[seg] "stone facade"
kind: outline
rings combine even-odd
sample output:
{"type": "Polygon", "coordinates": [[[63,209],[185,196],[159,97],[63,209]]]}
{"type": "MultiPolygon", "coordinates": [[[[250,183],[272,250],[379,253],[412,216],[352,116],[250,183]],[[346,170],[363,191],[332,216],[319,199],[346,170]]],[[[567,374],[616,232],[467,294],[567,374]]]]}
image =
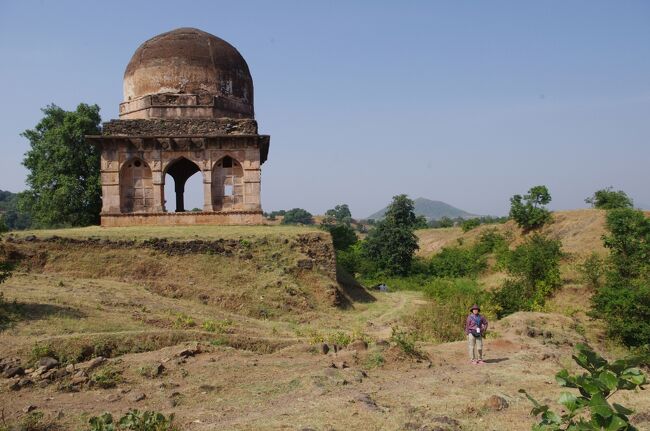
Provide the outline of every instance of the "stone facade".
{"type": "Polygon", "coordinates": [[[248,70],[246,63],[234,48],[220,39],[196,29],[179,29],[156,37],[144,43],[136,52],[125,73],[125,101],[120,106],[120,119],[104,123],[102,135],[88,137],[101,151],[102,226],[119,226],[149,224],[175,225],[180,224],[254,224],[262,222],[261,193],[261,166],[267,159],[270,137],[258,134],[257,123],[253,118],[252,83],[248,70]],[[204,204],[201,212],[186,213],[184,203],[185,182],[197,171],[202,176],[204,204]],[[172,176],[175,187],[176,214],[168,212],[169,197],[165,196],[165,175],[172,176]],[[151,64],[155,65],[155,72],[162,75],[159,80],[151,77],[151,64]],[[198,94],[186,94],[187,88],[198,94]],[[144,56],[142,46],[147,48],[144,56]]]}

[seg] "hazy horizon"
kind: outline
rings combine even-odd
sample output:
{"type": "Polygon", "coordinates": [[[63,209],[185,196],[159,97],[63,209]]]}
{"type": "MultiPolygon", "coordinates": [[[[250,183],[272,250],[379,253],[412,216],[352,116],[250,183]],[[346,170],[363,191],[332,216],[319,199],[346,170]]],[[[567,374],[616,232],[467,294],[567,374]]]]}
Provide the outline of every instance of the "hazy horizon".
{"type": "MultiPolygon", "coordinates": [[[[21,162],[29,144],[19,133],[35,126],[42,116],[40,109],[52,102],[70,111],[80,102],[99,104],[103,122],[118,117],[124,69],[135,49],[148,38],[177,27],[196,27],[227,40],[241,52],[250,67],[255,87],[255,109],[260,133],[272,135],[269,158],[262,168],[262,204],[265,211],[302,207],[317,215],[340,203],[348,203],[355,217],[363,218],[386,206],[397,193],[441,201],[474,214],[506,215],[512,194],[524,194],[532,185],[547,184],[553,198],[550,209],[585,208],[584,199],[607,185],[628,192],[637,206],[650,209],[650,144],[650,3],[637,0],[623,3],[591,1],[528,3],[501,1],[487,3],[443,2],[380,3],[371,1],[314,3],[293,2],[192,2],[180,8],[178,2],[4,2],[0,2],[0,78],[4,85],[0,114],[0,190],[23,191],[26,172],[21,162]]],[[[202,206],[202,188],[198,177],[187,182],[186,207],[202,206]]]]}

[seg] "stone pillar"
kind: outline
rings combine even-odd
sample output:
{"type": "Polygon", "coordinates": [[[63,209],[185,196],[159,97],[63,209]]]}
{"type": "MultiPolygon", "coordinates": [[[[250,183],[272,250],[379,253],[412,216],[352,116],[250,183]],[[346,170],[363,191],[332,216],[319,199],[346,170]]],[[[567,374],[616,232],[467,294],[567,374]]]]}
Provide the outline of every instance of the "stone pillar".
{"type": "Polygon", "coordinates": [[[161,213],[165,211],[164,200],[164,184],[162,172],[159,170],[152,172],[153,198],[153,205],[152,212],[161,213]]]}
{"type": "Polygon", "coordinates": [[[209,170],[203,170],[201,172],[203,176],[204,198],[203,212],[210,212],[214,211],[213,203],[212,198],[212,172],[209,170]]]}
{"type": "Polygon", "coordinates": [[[101,173],[102,195],[102,214],[118,214],[121,212],[120,203],[119,163],[116,159],[115,151],[103,150],[101,156],[101,173]]]}

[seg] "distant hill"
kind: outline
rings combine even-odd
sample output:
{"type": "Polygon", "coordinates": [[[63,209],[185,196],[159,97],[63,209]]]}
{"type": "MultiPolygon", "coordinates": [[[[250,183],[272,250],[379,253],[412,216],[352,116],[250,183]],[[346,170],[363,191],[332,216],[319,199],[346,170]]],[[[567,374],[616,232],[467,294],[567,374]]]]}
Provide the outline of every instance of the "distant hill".
{"type": "MultiPolygon", "coordinates": [[[[415,206],[415,214],[424,216],[428,220],[441,220],[444,216],[452,219],[461,218],[465,219],[479,217],[479,215],[473,214],[457,208],[441,201],[435,201],[424,198],[418,198],[414,200],[415,206]]],[[[366,218],[378,220],[383,218],[388,208],[386,207],[366,218]]]]}

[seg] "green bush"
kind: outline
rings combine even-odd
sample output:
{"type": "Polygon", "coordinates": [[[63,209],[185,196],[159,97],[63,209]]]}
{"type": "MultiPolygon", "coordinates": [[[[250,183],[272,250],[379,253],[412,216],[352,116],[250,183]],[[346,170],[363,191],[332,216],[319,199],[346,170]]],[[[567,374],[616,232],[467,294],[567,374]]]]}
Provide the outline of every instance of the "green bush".
{"type": "Polygon", "coordinates": [[[356,243],[358,239],[353,227],[348,224],[322,224],[321,228],[326,231],[329,232],[332,237],[333,245],[336,250],[344,250],[356,243]]]}
{"type": "Polygon", "coordinates": [[[594,208],[606,210],[624,208],[633,208],[633,201],[623,190],[615,191],[610,187],[596,191],[593,196],[585,199],[585,202],[591,204],[594,208]]]}
{"type": "Polygon", "coordinates": [[[397,347],[407,356],[419,359],[423,359],[428,356],[418,348],[416,344],[416,338],[413,334],[396,327],[392,327],[392,334],[390,340],[397,347]]]}
{"type": "Polygon", "coordinates": [[[305,210],[300,208],[295,208],[285,212],[281,224],[299,224],[310,225],[314,223],[312,214],[305,210]]]}
{"type": "Polygon", "coordinates": [[[632,431],[638,430],[629,421],[628,417],[634,411],[617,403],[611,403],[607,400],[618,391],[643,389],[647,382],[646,376],[638,367],[642,360],[642,357],[632,357],[615,361],[610,363],[583,344],[578,344],[573,358],[578,365],[587,371],[581,374],[571,375],[565,368],[556,374],[556,381],[561,387],[578,389],[579,394],[568,392],[562,392],[557,402],[565,408],[561,415],[551,410],[548,405],[542,405],[524,390],[520,389],[533,404],[531,415],[541,417],[541,421],[532,427],[532,431],[558,431],[562,430],[589,431],[611,430],[632,431]]]}
{"type": "Polygon", "coordinates": [[[121,371],[109,365],[103,367],[91,375],[90,380],[94,385],[104,389],[112,388],[122,381],[121,371]]]}
{"type": "Polygon", "coordinates": [[[514,195],[510,200],[511,203],[510,216],[524,231],[528,231],[539,228],[551,220],[551,213],[543,206],[551,202],[551,196],[546,186],[541,185],[530,188],[527,195],[514,195]]]}
{"type": "Polygon", "coordinates": [[[463,231],[463,232],[467,232],[481,225],[481,220],[478,218],[473,218],[471,219],[465,220],[461,223],[461,227],[463,231]]]}
{"type": "Polygon", "coordinates": [[[562,254],[560,241],[549,239],[539,234],[534,234],[514,250],[508,253],[505,258],[505,267],[511,278],[505,281],[501,288],[495,291],[493,295],[493,300],[500,308],[497,316],[502,317],[517,311],[541,311],[547,299],[561,283],[559,265],[562,254]]]}
{"type": "Polygon", "coordinates": [[[429,265],[429,271],[432,276],[437,277],[465,277],[476,276],[487,268],[487,263],[485,255],[479,253],[476,248],[444,247],[441,252],[432,256],[429,265]]]}
{"type": "Polygon", "coordinates": [[[578,270],[584,283],[592,289],[598,289],[601,285],[602,278],[605,273],[605,264],[604,259],[600,257],[597,253],[593,252],[584,259],[582,263],[578,265],[578,270]]]}
{"type": "Polygon", "coordinates": [[[169,417],[165,417],[162,413],[151,411],[147,411],[141,412],[135,409],[129,411],[116,422],[110,413],[105,413],[99,416],[92,417],[89,421],[90,427],[87,431],[124,431],[128,430],[137,431],[181,431],[174,423],[174,415],[170,413],[169,417]]]}
{"type": "Polygon", "coordinates": [[[605,282],[592,297],[593,308],[590,314],[595,317],[605,319],[608,335],[612,338],[620,340],[629,347],[640,347],[648,344],[650,338],[650,220],[640,210],[627,209],[612,209],[607,213],[606,224],[609,234],[603,237],[605,247],[610,248],[610,254],[607,262],[609,270],[606,274],[605,282]]]}

